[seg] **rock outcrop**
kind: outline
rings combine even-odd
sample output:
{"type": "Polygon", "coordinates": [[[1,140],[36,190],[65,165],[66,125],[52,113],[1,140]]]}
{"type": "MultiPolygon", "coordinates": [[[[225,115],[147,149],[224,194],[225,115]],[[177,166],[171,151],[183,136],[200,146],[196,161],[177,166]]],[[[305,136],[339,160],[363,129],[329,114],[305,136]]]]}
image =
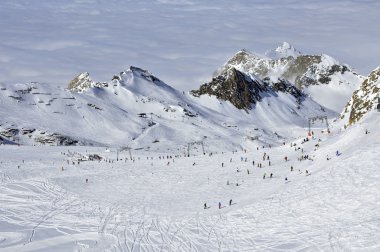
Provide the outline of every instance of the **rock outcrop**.
{"type": "Polygon", "coordinates": [[[371,73],[363,82],[359,89],[354,92],[351,99],[347,104],[342,114],[341,115],[341,119],[347,120],[345,127],[349,126],[356,123],[363,118],[365,114],[372,110],[376,109],[378,102],[378,97],[380,97],[380,66],[373,71],[371,73]]]}

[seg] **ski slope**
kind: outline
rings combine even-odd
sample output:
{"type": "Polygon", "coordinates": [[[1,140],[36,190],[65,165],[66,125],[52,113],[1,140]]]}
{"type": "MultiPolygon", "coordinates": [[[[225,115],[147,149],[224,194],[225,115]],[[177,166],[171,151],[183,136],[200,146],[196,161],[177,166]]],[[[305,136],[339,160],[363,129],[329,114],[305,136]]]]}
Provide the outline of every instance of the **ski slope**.
{"type": "Polygon", "coordinates": [[[312,128],[316,136],[303,144],[304,137],[284,144],[270,147],[261,143],[253,144],[245,150],[233,149],[211,153],[206,149],[206,155],[202,155],[199,148],[191,150],[190,157],[186,157],[184,150],[170,151],[132,150],[132,161],[127,151],[117,154],[116,150],[97,147],[0,146],[0,251],[380,251],[380,174],[378,169],[380,144],[379,113],[371,112],[362,122],[343,131],[333,127],[330,135],[320,133],[320,128],[312,128]],[[86,155],[95,153],[103,157],[103,161],[76,161],[86,155]],[[310,159],[298,161],[300,155],[309,155],[310,159]],[[263,161],[264,152],[270,156],[271,167],[268,160],[263,161]],[[257,168],[257,163],[262,163],[262,168],[257,168]],[[341,155],[334,155],[338,149],[341,155]],[[223,208],[217,208],[220,201],[223,208]],[[210,208],[204,209],[204,202],[210,208]],[[273,178],[268,177],[273,172],[273,178]],[[371,133],[365,134],[366,129],[371,133]],[[233,204],[229,205],[230,198],[233,204]]]}

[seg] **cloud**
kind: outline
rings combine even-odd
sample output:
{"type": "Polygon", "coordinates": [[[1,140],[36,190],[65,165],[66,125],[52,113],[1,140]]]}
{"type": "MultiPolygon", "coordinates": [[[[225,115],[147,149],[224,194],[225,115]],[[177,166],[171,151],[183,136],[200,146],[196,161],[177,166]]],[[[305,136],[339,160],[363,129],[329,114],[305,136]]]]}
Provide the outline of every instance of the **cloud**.
{"type": "Polygon", "coordinates": [[[242,47],[261,54],[287,40],[303,53],[329,54],[366,74],[380,64],[380,52],[377,48],[380,41],[378,34],[378,18],[380,14],[380,1],[324,0],[305,1],[299,0],[237,0],[233,1],[221,0],[141,0],[137,1],[107,0],[58,0],[42,1],[20,0],[1,0],[0,5],[0,81],[9,82],[38,80],[57,85],[65,83],[80,71],[89,71],[96,81],[109,80],[112,75],[133,64],[149,70],[161,79],[182,90],[194,89],[212,76],[214,70],[218,68],[230,57],[242,47]],[[17,74],[17,68],[23,69],[23,75],[17,74]]]}

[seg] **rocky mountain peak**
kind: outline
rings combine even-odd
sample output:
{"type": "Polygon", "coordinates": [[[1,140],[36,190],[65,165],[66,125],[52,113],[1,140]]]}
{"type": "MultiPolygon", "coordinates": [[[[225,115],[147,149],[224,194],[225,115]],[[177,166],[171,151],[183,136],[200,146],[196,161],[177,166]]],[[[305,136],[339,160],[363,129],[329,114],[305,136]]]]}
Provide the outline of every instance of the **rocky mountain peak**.
{"type": "Polygon", "coordinates": [[[262,99],[260,92],[266,91],[266,87],[262,81],[253,78],[234,68],[232,68],[227,71],[213,78],[211,82],[203,84],[198,90],[191,91],[191,94],[197,97],[201,96],[206,94],[215,96],[219,99],[231,102],[233,105],[239,109],[245,109],[246,111],[251,109],[251,105],[254,104],[262,99]]]}
{"type": "Polygon", "coordinates": [[[78,75],[72,80],[69,82],[68,89],[72,91],[78,91],[80,92],[85,90],[94,86],[95,83],[92,80],[88,72],[83,72],[78,75]]]}
{"type": "Polygon", "coordinates": [[[276,48],[277,49],[267,51],[265,55],[273,59],[277,59],[284,58],[292,57],[295,58],[301,55],[302,53],[295,48],[290,44],[287,42],[282,42],[284,43],[276,48]]]}
{"type": "Polygon", "coordinates": [[[173,88],[169,86],[152,74],[147,70],[134,66],[130,66],[126,71],[122,72],[121,71],[119,75],[114,75],[111,81],[115,81],[127,83],[129,81],[125,81],[131,78],[139,78],[154,84],[161,87],[168,87],[172,89],[173,88]]]}
{"type": "Polygon", "coordinates": [[[90,74],[87,72],[83,72],[78,75],[72,80],[70,81],[68,85],[68,89],[71,91],[78,92],[83,92],[90,88],[99,87],[105,87],[109,85],[107,83],[95,82],[91,79],[90,74]]]}

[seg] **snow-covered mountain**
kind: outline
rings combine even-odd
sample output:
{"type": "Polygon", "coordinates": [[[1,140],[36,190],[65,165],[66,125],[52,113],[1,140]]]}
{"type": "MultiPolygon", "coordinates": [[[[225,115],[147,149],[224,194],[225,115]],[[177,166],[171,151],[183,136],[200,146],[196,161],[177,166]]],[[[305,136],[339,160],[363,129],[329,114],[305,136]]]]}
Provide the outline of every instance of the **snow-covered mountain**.
{"type": "Polygon", "coordinates": [[[323,114],[333,118],[334,113],[325,109],[319,104],[302,94],[288,83],[259,79],[234,70],[214,85],[215,80],[212,81],[212,89],[219,93],[229,86],[228,98],[216,95],[206,96],[201,92],[196,96],[176,90],[147,71],[136,67],[130,68],[114,76],[110,82],[93,82],[88,73],[81,73],[70,82],[68,88],[61,88],[39,83],[33,83],[9,85],[1,84],[0,93],[1,108],[0,113],[0,134],[5,140],[27,144],[76,145],[96,145],[131,146],[135,148],[152,148],[166,146],[173,149],[178,148],[179,138],[182,146],[195,141],[207,141],[209,145],[219,149],[230,148],[240,148],[252,144],[252,139],[274,144],[281,142],[286,138],[304,135],[308,117],[323,114]],[[257,96],[251,97],[253,91],[257,96]]]}
{"type": "Polygon", "coordinates": [[[344,126],[346,127],[355,123],[362,119],[365,115],[369,113],[369,111],[376,109],[378,102],[378,97],[380,97],[380,66],[370,73],[368,77],[364,80],[360,87],[354,92],[350,100],[347,104],[340,118],[345,122],[344,126]]]}
{"type": "Polygon", "coordinates": [[[326,54],[314,55],[303,54],[288,43],[285,42],[276,49],[267,52],[266,56],[250,52],[244,49],[238,52],[219,69],[216,71],[215,76],[222,74],[232,68],[236,69],[247,74],[251,74],[256,75],[261,78],[269,78],[273,80],[284,79],[295,84],[298,88],[303,89],[305,93],[309,94],[313,99],[338,113],[340,113],[349,99],[353,91],[358,88],[363,79],[363,77],[355,72],[350,66],[343,64],[326,54]]]}

